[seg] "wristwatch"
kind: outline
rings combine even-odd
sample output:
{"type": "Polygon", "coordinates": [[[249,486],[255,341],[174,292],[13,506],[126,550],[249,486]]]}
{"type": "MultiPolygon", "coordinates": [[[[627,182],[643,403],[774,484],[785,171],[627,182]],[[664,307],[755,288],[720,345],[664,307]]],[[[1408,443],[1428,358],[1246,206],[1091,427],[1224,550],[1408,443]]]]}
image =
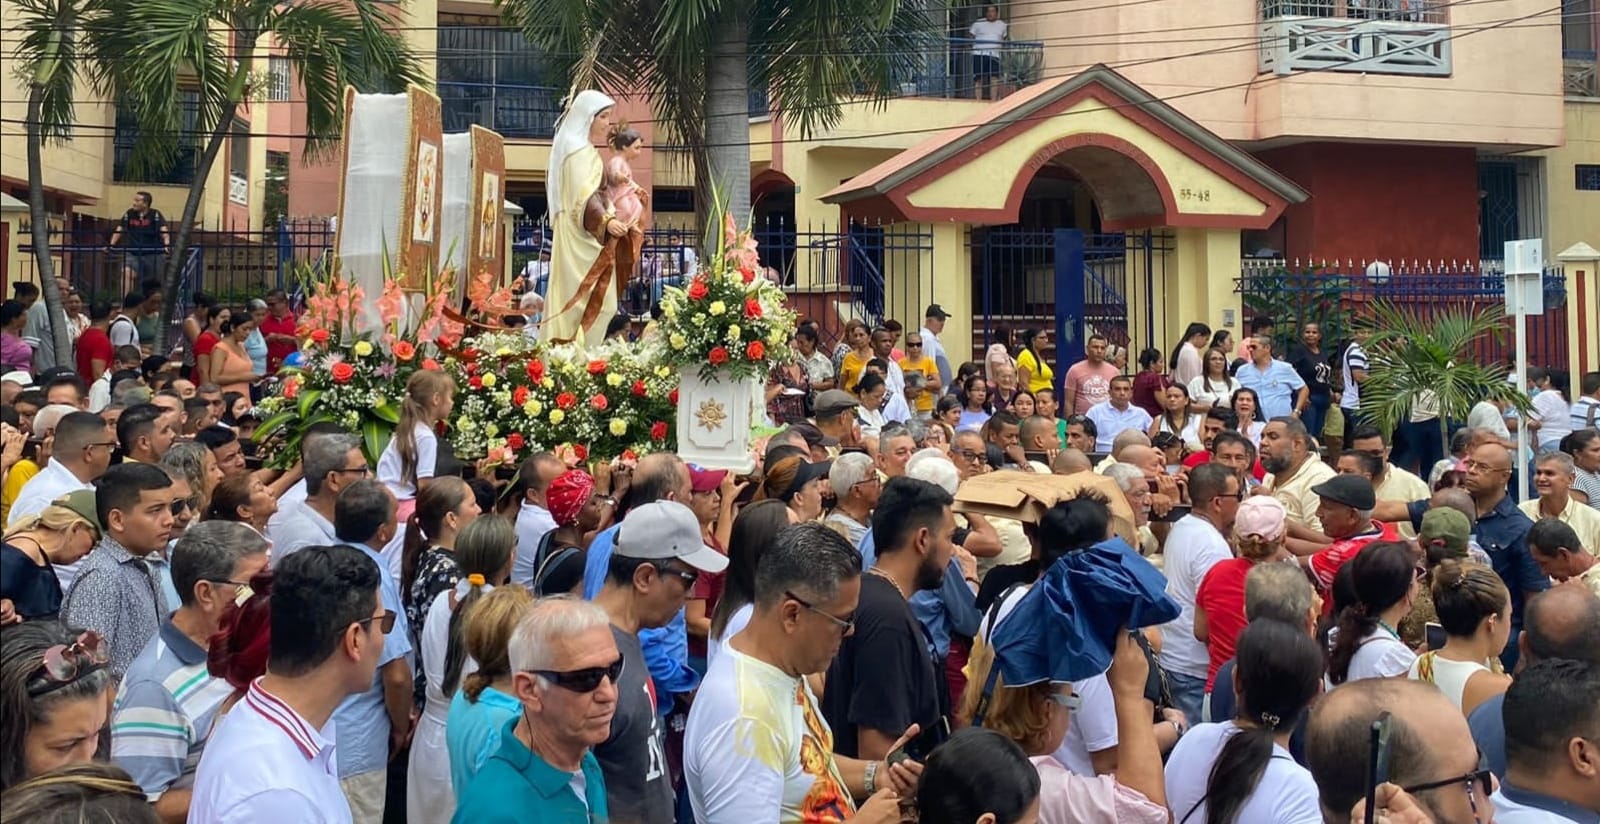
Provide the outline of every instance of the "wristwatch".
{"type": "Polygon", "coordinates": [[[873,761],[865,764],[864,779],[864,787],[868,796],[873,795],[877,792],[876,781],[877,773],[881,762],[873,761]]]}

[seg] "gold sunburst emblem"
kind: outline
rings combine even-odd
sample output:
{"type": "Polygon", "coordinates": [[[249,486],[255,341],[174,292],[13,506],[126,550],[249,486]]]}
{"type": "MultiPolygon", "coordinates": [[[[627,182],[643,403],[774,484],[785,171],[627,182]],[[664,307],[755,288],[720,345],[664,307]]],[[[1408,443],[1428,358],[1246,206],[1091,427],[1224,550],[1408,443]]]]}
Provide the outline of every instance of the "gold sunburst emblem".
{"type": "Polygon", "coordinates": [[[696,417],[698,424],[710,432],[720,429],[728,417],[724,405],[714,400],[705,400],[700,405],[696,413],[696,417]]]}

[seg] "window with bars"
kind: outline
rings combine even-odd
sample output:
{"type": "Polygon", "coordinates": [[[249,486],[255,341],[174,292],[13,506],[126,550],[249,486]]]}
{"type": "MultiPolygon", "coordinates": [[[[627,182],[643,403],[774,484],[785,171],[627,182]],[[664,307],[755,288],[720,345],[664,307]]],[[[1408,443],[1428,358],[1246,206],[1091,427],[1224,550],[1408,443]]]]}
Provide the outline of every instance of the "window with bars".
{"type": "Polygon", "coordinates": [[[269,102],[284,102],[290,100],[291,80],[291,72],[289,60],[285,57],[271,56],[268,60],[268,94],[267,98],[269,102]]]}
{"type": "Polygon", "coordinates": [[[1582,191],[1600,191],[1600,164],[1575,164],[1575,189],[1582,191]]]}
{"type": "Polygon", "coordinates": [[[132,111],[125,105],[117,105],[113,141],[113,181],[121,183],[140,183],[174,185],[188,185],[193,182],[199,159],[198,131],[199,96],[196,90],[180,90],[177,105],[179,113],[176,133],[169,135],[144,135],[132,111]],[[148,164],[136,175],[132,160],[135,148],[141,139],[169,140],[177,143],[170,162],[157,167],[148,164]]]}

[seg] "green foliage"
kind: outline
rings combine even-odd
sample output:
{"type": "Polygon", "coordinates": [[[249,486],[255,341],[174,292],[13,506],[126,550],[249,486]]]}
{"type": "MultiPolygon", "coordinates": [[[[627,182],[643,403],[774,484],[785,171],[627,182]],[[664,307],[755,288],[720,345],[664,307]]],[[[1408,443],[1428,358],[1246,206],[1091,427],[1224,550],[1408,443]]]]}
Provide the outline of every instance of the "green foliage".
{"type": "Polygon", "coordinates": [[[1286,355],[1291,345],[1298,342],[1298,327],[1303,323],[1316,322],[1322,330],[1325,351],[1332,351],[1353,332],[1343,300],[1352,290],[1352,277],[1318,268],[1298,270],[1280,266],[1270,270],[1251,272],[1241,278],[1241,296],[1246,316],[1251,317],[1271,316],[1275,321],[1275,351],[1286,355]]]}
{"type": "Polygon", "coordinates": [[[1476,305],[1461,303],[1435,307],[1424,318],[1404,306],[1381,300],[1372,303],[1372,316],[1359,324],[1369,362],[1368,379],[1361,386],[1361,412],[1382,430],[1391,431],[1409,418],[1413,404],[1433,398],[1438,406],[1442,445],[1448,420],[1464,420],[1474,405],[1486,399],[1504,402],[1524,414],[1531,408],[1526,394],[1508,382],[1504,365],[1477,363],[1473,351],[1474,343],[1485,337],[1500,338],[1507,325],[1502,307],[1496,304],[1476,305]]]}

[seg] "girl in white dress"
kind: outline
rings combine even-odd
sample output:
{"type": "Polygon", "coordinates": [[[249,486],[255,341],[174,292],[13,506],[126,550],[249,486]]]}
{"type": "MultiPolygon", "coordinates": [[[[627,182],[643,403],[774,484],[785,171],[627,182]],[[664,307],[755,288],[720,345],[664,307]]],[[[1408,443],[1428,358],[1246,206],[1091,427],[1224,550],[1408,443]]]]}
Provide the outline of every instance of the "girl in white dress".
{"type": "MultiPolygon", "coordinates": [[[[397,522],[406,524],[414,511],[418,490],[433,480],[439,445],[435,427],[446,420],[453,408],[454,381],[446,372],[420,369],[407,382],[398,423],[391,439],[378,459],[376,477],[390,489],[397,501],[397,522]]],[[[397,530],[395,538],[382,551],[394,580],[400,580],[404,530],[397,530]]]]}

